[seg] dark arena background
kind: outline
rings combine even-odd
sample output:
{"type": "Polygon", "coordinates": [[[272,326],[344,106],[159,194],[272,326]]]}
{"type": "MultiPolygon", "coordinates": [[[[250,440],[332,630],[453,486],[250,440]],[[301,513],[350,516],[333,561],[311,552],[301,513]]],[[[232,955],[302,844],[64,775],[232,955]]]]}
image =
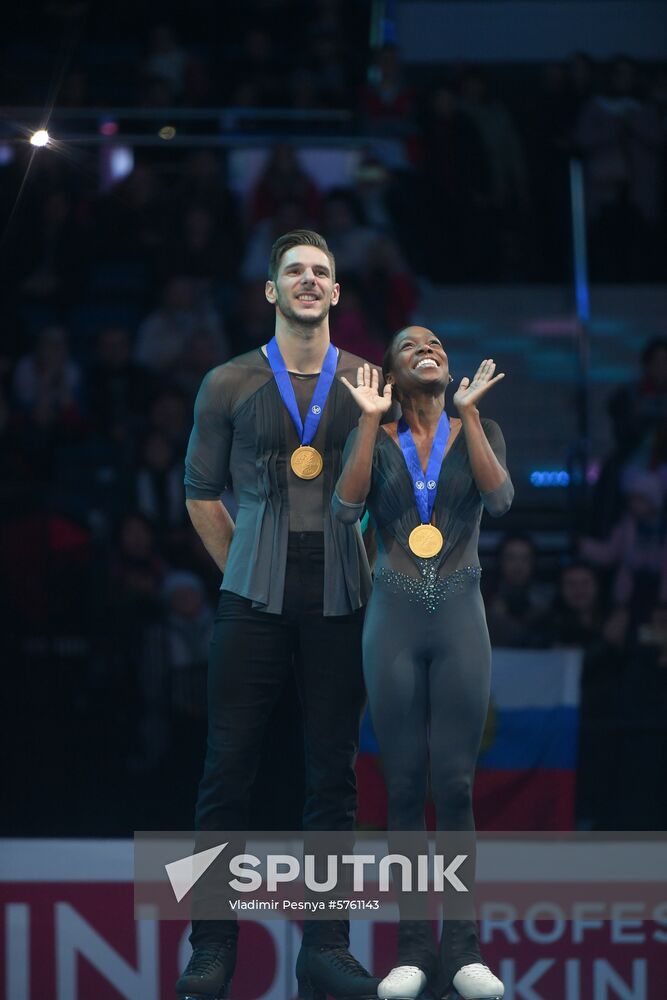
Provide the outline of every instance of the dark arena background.
{"type": "MultiPolygon", "coordinates": [[[[524,836],[534,832],[664,831],[667,825],[667,4],[659,0],[257,0],[150,4],[55,1],[9,5],[3,12],[0,51],[0,396],[3,799],[0,833],[0,996],[15,1000],[167,1000],[189,953],[186,924],[133,919],[132,832],[190,829],[205,745],[207,652],[220,576],[190,525],[184,503],[183,462],[197,389],[208,369],[271,339],[274,316],[264,297],[268,251],[278,234],[303,227],[322,231],[335,255],[342,295],[331,319],[333,343],[379,363],[391,333],[414,321],[441,336],[457,380],[490,356],[507,376],[480,408],[502,425],[517,497],[506,519],[483,519],[480,552],[494,666],[491,706],[474,788],[478,830],[524,836]]],[[[507,1000],[662,1000],[667,994],[667,905],[653,912],[629,909],[612,920],[537,918],[482,924],[484,954],[503,974],[507,1000]]],[[[304,782],[298,699],[288,686],[268,732],[254,796],[253,830],[299,830],[304,782]]],[[[256,922],[245,927],[231,996],[237,1000],[293,1000],[300,922],[256,922]]],[[[384,785],[373,730],[365,719],[357,767],[360,828],[386,827],[384,785]]],[[[355,921],[351,948],[377,976],[392,966],[394,926],[355,921]]]]}

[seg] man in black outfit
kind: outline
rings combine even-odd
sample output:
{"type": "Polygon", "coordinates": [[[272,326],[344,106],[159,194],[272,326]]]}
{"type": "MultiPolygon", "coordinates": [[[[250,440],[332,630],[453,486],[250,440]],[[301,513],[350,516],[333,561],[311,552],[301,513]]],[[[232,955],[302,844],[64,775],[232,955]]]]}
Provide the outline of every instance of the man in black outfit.
{"type": "MultiPolygon", "coordinates": [[[[360,530],[338,522],[331,514],[331,495],[341,469],[342,450],[349,432],[358,423],[358,410],[339,377],[354,378],[364,360],[330,345],[328,313],[339,297],[334,258],[320,234],[300,229],[279,238],[272,248],[265,297],[276,309],[275,337],[270,343],[215,368],[204,379],[195,404],[195,422],[186,457],[186,502],[193,525],[224,576],[210,655],[208,749],[197,802],[196,829],[203,831],[240,831],[247,828],[250,791],[259,761],[263,734],[286,678],[294,670],[302,704],[306,766],[303,830],[353,830],[356,806],[354,766],[364,694],[361,665],[362,612],[370,591],[370,575],[360,530]],[[235,525],[219,498],[230,479],[239,511],[235,525]]],[[[318,1000],[328,993],[338,1000],[375,999],[378,982],[350,955],[348,921],[306,921],[297,966],[300,998],[318,1000]]],[[[175,988],[180,999],[215,1000],[226,996],[235,965],[238,926],[235,920],[193,920],[193,956],[175,988]]]]}

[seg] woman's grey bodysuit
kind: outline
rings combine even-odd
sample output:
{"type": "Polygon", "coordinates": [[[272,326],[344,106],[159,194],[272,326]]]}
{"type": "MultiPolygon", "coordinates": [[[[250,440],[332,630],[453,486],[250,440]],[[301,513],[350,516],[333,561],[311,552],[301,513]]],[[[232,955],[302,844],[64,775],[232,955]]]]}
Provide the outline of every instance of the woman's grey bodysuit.
{"type": "MultiPolygon", "coordinates": [[[[366,613],[363,637],[363,663],[372,720],[381,752],[388,795],[388,829],[396,831],[423,830],[429,763],[438,830],[473,832],[472,783],[489,700],[491,652],[479,582],[481,573],[477,549],[482,509],[498,517],[510,507],[514,490],[509,478],[494,492],[480,495],[473,478],[462,428],[442,462],[434,510],[434,521],[444,536],[443,550],[431,559],[419,559],[409,550],[408,535],[419,523],[410,476],[401,450],[384,429],[379,428],[374,451],[371,489],[365,503],[377,535],[378,555],[373,589],[366,613]]],[[[479,961],[474,925],[453,921],[444,938],[452,973],[466,961],[479,961]]],[[[399,937],[399,964],[429,964],[421,926],[402,921],[399,937]]],[[[481,424],[498,460],[505,468],[505,444],[497,423],[484,419],[481,424]]],[[[364,505],[346,505],[334,494],[334,511],[341,520],[352,522],[360,516],[364,505]]],[[[468,879],[474,878],[474,856],[466,863],[468,879]]],[[[356,432],[352,432],[345,449],[348,455],[356,432]]]]}

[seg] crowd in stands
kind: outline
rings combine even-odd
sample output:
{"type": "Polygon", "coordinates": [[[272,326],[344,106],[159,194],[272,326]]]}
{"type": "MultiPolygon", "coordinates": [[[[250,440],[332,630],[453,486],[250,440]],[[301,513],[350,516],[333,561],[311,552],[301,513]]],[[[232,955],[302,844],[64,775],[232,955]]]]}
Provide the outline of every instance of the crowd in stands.
{"type": "MultiPolygon", "coordinates": [[[[379,193],[384,194],[383,229],[390,222],[411,270],[436,282],[567,281],[571,276],[569,160],[577,156],[584,165],[591,272],[594,281],[660,281],[667,269],[666,153],[667,69],[663,63],[639,63],[623,56],[597,63],[583,52],[561,62],[508,66],[405,64],[396,45],[370,49],[370,3],[353,0],[320,0],[306,5],[300,0],[250,0],[227,10],[222,33],[205,2],[162,22],[132,12],[132,31],[125,29],[122,12],[92,11],[66,63],[58,64],[51,37],[20,41],[28,26],[17,26],[17,38],[0,48],[5,104],[42,107],[47,98],[59,109],[115,107],[147,110],[225,108],[347,113],[343,126],[328,125],[331,136],[368,137],[371,161],[357,190],[359,216],[370,226],[378,222],[379,193]],[[49,91],[52,77],[58,79],[57,94],[49,91]]],[[[314,223],[325,217],[317,178],[297,171],[285,147],[276,150],[244,219],[246,227],[258,227],[257,242],[265,240],[280,210],[295,202],[314,223]]],[[[160,235],[152,214],[160,178],[147,173],[126,184],[110,207],[131,218],[139,208],[148,227],[141,236],[151,241],[160,235]]],[[[208,220],[198,213],[181,221],[182,234],[217,264],[228,263],[208,220]]],[[[76,208],[80,192],[69,189],[43,206],[42,223],[55,232],[76,208]]],[[[61,21],[76,19],[76,4],[50,5],[42,30],[65,31],[61,21]]],[[[121,121],[112,125],[126,133],[158,129],[147,120],[121,121]]],[[[271,123],[250,120],[249,129],[271,131],[271,123]]],[[[276,122],[275,143],[289,125],[288,118],[276,122]]],[[[234,242],[234,221],[226,217],[227,242],[234,242]]],[[[179,124],[179,130],[197,130],[194,122],[179,124]]],[[[153,151],[153,166],[160,166],[160,155],[153,151]]],[[[308,127],[317,130],[316,115],[308,127]]]]}
{"type": "Polygon", "coordinates": [[[573,541],[571,554],[554,579],[540,570],[540,553],[532,536],[512,533],[504,537],[497,551],[494,566],[483,582],[492,646],[519,648],[577,648],[583,651],[577,817],[580,825],[601,829],[661,828],[665,821],[664,804],[651,790],[664,780],[665,742],[664,713],[667,708],[667,407],[667,339],[654,339],[643,348],[637,381],[614,390],[607,403],[614,434],[614,446],[603,465],[589,504],[590,522],[573,541]]]}
{"type": "MultiPolygon", "coordinates": [[[[326,233],[345,293],[333,317],[334,342],[378,362],[390,335],[409,321],[417,303],[419,282],[496,281],[514,277],[564,280],[569,268],[567,159],[578,150],[586,171],[593,273],[600,278],[646,279],[665,263],[664,160],[667,95],[665,68],[639,67],[624,58],[602,68],[583,55],[543,68],[537,85],[518,95],[478,68],[432,69],[419,79],[391,46],[368,56],[362,4],[309,3],[309,39],[291,37],[272,2],[243,5],[265,16],[255,20],[234,11],[220,45],[232,61],[222,69],[214,44],[182,39],[171,25],[147,25],[146,45],[114,47],[104,73],[91,54],[105,47],[91,38],[65,75],[58,99],[63,105],[213,106],[349,108],[368,143],[350,176],[325,189],[304,166],[296,147],[276,140],[244,200],[229,187],[225,153],[211,149],[140,156],[127,177],[104,191],[88,161],[16,149],[1,164],[3,335],[0,351],[0,451],[5,472],[0,530],[1,611],[8,648],[20,668],[9,680],[6,703],[28,778],[35,755],[54,754],[53,796],[65,795],[62,760],[80,761],[88,740],[102,748],[81,779],[79,817],[74,806],[64,826],[114,831],[113,805],[119,832],[148,823],[188,828],[204,740],[206,650],[215,608],[218,574],[188,522],[183,498],[182,467],[195,394],[205,372],[237,352],[254,349],[271,336],[274,317],[263,296],[269,248],[278,234],[303,225],[326,233]],[[95,781],[118,788],[95,813],[84,789],[95,781]],[[400,163],[384,156],[378,136],[400,141],[400,163]],[[37,720],[39,741],[16,719],[37,720]],[[131,67],[124,77],[111,56],[131,67]],[[165,780],[173,794],[165,811],[165,780]]],[[[492,642],[517,648],[575,646],[585,649],[580,823],[597,826],[612,822],[598,775],[631,692],[633,705],[664,706],[667,671],[667,343],[647,347],[638,384],[620,389],[609,403],[617,443],[604,468],[594,500],[595,521],[555,580],[540,573],[540,556],[530,536],[505,537],[484,583],[492,642]]],[[[44,95],[13,76],[13,104],[40,103],[44,95]]],[[[37,800],[22,816],[23,829],[45,828],[37,800]]],[[[635,716],[629,725],[658,742],[659,728],[635,716]]],[[[282,705],[282,727],[294,703],[282,705]]]]}

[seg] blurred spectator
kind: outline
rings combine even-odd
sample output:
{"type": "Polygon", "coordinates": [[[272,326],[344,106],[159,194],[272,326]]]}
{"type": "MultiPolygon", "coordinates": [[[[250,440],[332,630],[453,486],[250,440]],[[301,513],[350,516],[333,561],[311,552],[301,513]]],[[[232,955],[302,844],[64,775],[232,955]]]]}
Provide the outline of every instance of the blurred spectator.
{"type": "Polygon", "coordinates": [[[629,605],[635,619],[643,620],[648,610],[658,601],[667,602],[667,528],[664,515],[664,490],[660,479],[656,474],[637,469],[630,469],[625,473],[623,485],[626,495],[626,510],[605,541],[585,537],[579,542],[582,556],[600,566],[610,567],[614,573],[612,596],[615,603],[629,605]]]}
{"type": "Polygon", "coordinates": [[[582,829],[614,829],[621,823],[618,796],[618,766],[628,752],[626,741],[617,738],[622,729],[618,717],[626,711],[622,694],[623,677],[627,673],[629,642],[629,613],[624,607],[616,607],[610,613],[597,633],[584,630],[580,635],[584,652],[581,679],[579,736],[578,746],[576,801],[577,828],[582,829]]]}
{"type": "Polygon", "coordinates": [[[159,391],[151,402],[149,414],[149,422],[150,426],[161,430],[172,443],[178,454],[184,454],[192,425],[192,409],[186,396],[179,388],[172,384],[159,391]]]}
{"type": "Polygon", "coordinates": [[[100,332],[97,339],[95,362],[89,374],[88,387],[90,415],[98,432],[120,443],[127,441],[145,419],[153,387],[153,382],[146,368],[131,359],[131,338],[128,330],[120,327],[110,327],[100,332]]]}
{"type": "Polygon", "coordinates": [[[341,286],[341,296],[338,304],[332,312],[332,339],[337,348],[357,354],[381,366],[385,348],[385,343],[368,322],[368,310],[364,308],[366,298],[361,285],[353,276],[342,274],[337,276],[341,286]]]}
{"type": "Polygon", "coordinates": [[[256,183],[249,196],[249,221],[252,226],[266,219],[274,218],[281,207],[287,202],[298,205],[303,218],[316,224],[320,213],[320,196],[316,183],[302,166],[294,148],[286,144],[279,144],[271,151],[256,183]]]}
{"type": "Polygon", "coordinates": [[[169,775],[169,814],[186,826],[193,807],[191,799],[201,765],[205,737],[207,662],[214,617],[201,580],[191,572],[173,571],[166,576],[161,590],[162,610],[155,622],[144,630],[138,667],[142,709],[139,726],[137,751],[129,762],[133,770],[143,772],[159,768],[169,775]]]}
{"type": "Polygon", "coordinates": [[[180,43],[172,26],[163,23],[154,25],[150,30],[148,42],[149,50],[142,67],[145,82],[149,85],[144,91],[144,104],[162,106],[177,104],[192,106],[209,103],[213,96],[213,85],[211,71],[206,59],[200,54],[185,49],[180,43]]]}
{"type": "Polygon", "coordinates": [[[540,272],[551,280],[566,280],[569,276],[570,207],[569,164],[571,153],[571,135],[574,124],[575,106],[565,67],[559,63],[548,63],[541,70],[539,86],[532,92],[528,113],[528,148],[531,195],[535,208],[533,243],[541,252],[541,257],[535,263],[540,272]]]}
{"type": "Polygon", "coordinates": [[[633,464],[641,464],[650,469],[667,463],[667,338],[654,338],[644,348],[641,355],[641,372],[637,383],[617,390],[610,399],[608,408],[611,419],[616,450],[627,458],[632,457],[633,464]]]}
{"type": "Polygon", "coordinates": [[[362,92],[362,107],[370,125],[392,125],[408,122],[413,109],[414,93],[411,87],[406,83],[397,48],[393,45],[385,45],[374,57],[368,69],[368,82],[362,92]]]}
{"type": "Polygon", "coordinates": [[[395,200],[391,174],[379,158],[372,153],[366,153],[355,169],[354,182],[354,194],[365,219],[376,231],[396,235],[394,218],[395,200]]]}
{"type": "Polygon", "coordinates": [[[59,424],[63,426],[77,426],[81,421],[82,374],[79,365],[70,358],[67,333],[62,327],[49,327],[41,332],[34,350],[19,360],[14,373],[13,386],[14,399],[21,411],[30,416],[35,425],[45,427],[59,424]]]}
{"type": "Polygon", "coordinates": [[[182,529],[186,524],[186,514],[183,478],[182,457],[177,455],[170,440],[159,429],[150,429],[144,441],[134,479],[134,494],[132,506],[150,520],[159,538],[166,542],[171,529],[182,529]]]}
{"type": "Polygon", "coordinates": [[[123,515],[116,532],[116,542],[112,562],[110,598],[115,610],[115,626],[119,634],[135,636],[142,629],[145,622],[154,618],[160,609],[160,595],[167,568],[158,550],[154,529],[149,519],[136,510],[123,515]]]}
{"type": "Polygon", "coordinates": [[[290,75],[287,86],[286,105],[296,110],[300,109],[307,110],[321,108],[320,90],[316,74],[309,70],[300,68],[294,70],[290,75]]]}
{"type": "Polygon", "coordinates": [[[171,26],[163,23],[154,25],[149,35],[149,51],[144,62],[144,71],[147,77],[162,81],[167,84],[172,95],[178,101],[181,97],[185,89],[185,81],[188,58],[186,51],[179,43],[171,26]]]}
{"type": "Polygon", "coordinates": [[[24,638],[36,634],[86,634],[90,630],[92,553],[92,534],[86,525],[55,509],[49,509],[42,499],[45,491],[32,489],[19,498],[21,506],[10,516],[5,515],[0,524],[0,567],[2,578],[12,582],[4,596],[7,602],[5,610],[11,632],[24,638]]]}
{"type": "Polygon", "coordinates": [[[208,330],[196,330],[193,334],[190,342],[189,349],[184,355],[178,369],[172,377],[172,383],[184,393],[189,403],[193,404],[203,378],[207,372],[224,361],[219,355],[217,339],[208,330]]]}
{"type": "Polygon", "coordinates": [[[618,58],[610,68],[603,94],[591,97],[579,113],[573,138],[584,162],[586,186],[586,209],[591,222],[591,267],[593,277],[606,280],[643,279],[655,275],[656,260],[661,258],[657,241],[662,203],[661,151],[665,140],[656,109],[639,98],[636,68],[630,59],[618,58]]]}
{"type": "Polygon", "coordinates": [[[130,259],[140,257],[146,262],[152,261],[152,254],[162,245],[171,220],[164,192],[154,169],[147,164],[137,163],[129,175],[114,186],[109,193],[100,199],[95,208],[95,252],[98,259],[106,260],[119,258],[130,259]]]}
{"type": "Polygon", "coordinates": [[[592,508],[596,512],[590,526],[590,532],[598,537],[607,535],[618,520],[624,501],[621,485],[624,469],[631,466],[660,472],[663,482],[667,482],[667,339],[655,338],[645,345],[641,355],[641,370],[637,382],[617,388],[610,397],[607,406],[611,422],[614,445],[612,452],[604,464],[594,490],[592,508]]]}
{"type": "Polygon", "coordinates": [[[173,107],[176,102],[175,97],[168,80],[164,77],[144,74],[140,81],[139,102],[140,107],[152,109],[167,109],[173,107]]]}
{"type": "Polygon", "coordinates": [[[315,0],[309,6],[310,16],[312,20],[311,37],[318,37],[324,35],[338,39],[344,39],[349,22],[347,16],[349,12],[350,5],[340,0],[315,0]]]}
{"type": "Polygon", "coordinates": [[[202,581],[194,574],[182,571],[168,573],[163,585],[163,596],[168,605],[165,623],[168,661],[171,673],[172,708],[180,715],[190,718],[200,726],[206,715],[206,683],[208,652],[213,626],[214,614],[208,602],[202,581]]]}
{"type": "Polygon", "coordinates": [[[489,594],[486,598],[487,619],[492,646],[523,648],[541,647],[547,644],[544,617],[549,602],[548,589],[538,581],[536,573],[536,551],[534,543],[529,537],[521,535],[508,535],[501,542],[496,555],[497,572],[489,594]]]}
{"type": "Polygon", "coordinates": [[[637,638],[638,644],[646,650],[645,658],[653,660],[656,666],[663,669],[667,667],[667,604],[661,603],[652,609],[650,617],[645,624],[639,628],[637,638]]]}
{"type": "Polygon", "coordinates": [[[274,334],[275,318],[269,307],[265,296],[266,268],[267,255],[263,257],[263,276],[243,284],[240,290],[238,316],[234,327],[235,339],[235,351],[239,353],[250,350],[268,342],[274,334]]]}
{"type": "Polygon", "coordinates": [[[567,73],[572,105],[572,117],[573,123],[582,106],[591,98],[596,88],[596,68],[592,58],[584,52],[575,52],[567,62],[567,73]]]}
{"type": "Polygon", "coordinates": [[[108,695],[131,734],[116,750],[126,754],[125,764],[132,771],[144,771],[154,766],[162,755],[168,733],[163,723],[165,712],[156,710],[156,706],[167,704],[167,694],[160,691],[157,686],[165,687],[159,648],[148,642],[151,631],[161,624],[164,614],[162,587],[169,570],[159,550],[153,526],[148,518],[136,510],[129,510],[118,522],[114,535],[103,618],[110,618],[113,623],[113,631],[101,628],[101,641],[105,646],[108,695]]]}
{"type": "MultiPolygon", "coordinates": [[[[492,94],[486,77],[480,70],[468,69],[462,77],[460,87],[461,107],[473,123],[487,152],[487,162],[490,169],[490,191],[492,204],[497,214],[498,264],[502,273],[515,274],[522,267],[521,254],[525,243],[524,232],[529,206],[529,189],[524,147],[511,114],[503,102],[492,94]]],[[[487,230],[487,239],[492,235],[487,230]]]]}
{"type": "Polygon", "coordinates": [[[345,70],[345,51],[339,36],[336,32],[322,28],[315,33],[310,44],[310,74],[316,87],[316,98],[318,106],[326,108],[342,108],[350,103],[350,93],[348,76],[345,70]]]}
{"type": "Polygon", "coordinates": [[[58,92],[58,106],[62,107],[83,108],[89,103],[89,79],[87,73],[81,68],[72,68],[65,76],[61,86],[58,92]]]}
{"type": "Polygon", "coordinates": [[[180,170],[177,182],[176,197],[177,203],[182,206],[182,212],[192,205],[205,206],[213,215],[217,225],[223,226],[234,235],[235,239],[241,237],[238,207],[236,197],[225,184],[226,162],[217,151],[206,149],[198,149],[187,154],[180,170]]]}
{"type": "Polygon", "coordinates": [[[278,55],[271,34],[262,28],[254,26],[243,36],[233,70],[226,78],[234,82],[228,97],[229,104],[233,106],[248,107],[266,107],[279,106],[283,103],[285,87],[278,68],[278,55]]]}
{"type": "Polygon", "coordinates": [[[667,122],[667,68],[663,65],[655,68],[651,74],[649,85],[649,98],[659,114],[660,119],[664,127],[667,122]]]}
{"type": "MultiPolygon", "coordinates": [[[[296,228],[312,228],[314,224],[311,219],[304,215],[302,205],[298,202],[286,200],[279,207],[274,215],[255,225],[249,237],[241,269],[242,278],[248,282],[267,281],[267,263],[273,243],[279,236],[296,228]]],[[[242,313],[244,309],[243,302],[239,302],[239,309],[242,313]]]]}
{"type": "Polygon", "coordinates": [[[396,242],[390,237],[385,235],[378,238],[373,245],[363,276],[363,288],[368,315],[371,320],[375,334],[386,344],[393,333],[409,324],[417,304],[418,292],[416,284],[409,271],[396,242]]]}
{"type": "Polygon", "coordinates": [[[162,375],[175,371],[190,348],[193,335],[197,332],[205,332],[213,338],[220,364],[229,357],[228,343],[223,331],[221,318],[212,306],[207,296],[197,294],[197,284],[190,278],[178,276],[169,280],[164,287],[160,306],[143,321],[138,330],[135,352],[135,359],[157,374],[162,375]]]}
{"type": "Polygon", "coordinates": [[[492,201],[490,155],[469,116],[461,111],[451,86],[440,84],[430,97],[423,123],[423,164],[420,176],[420,219],[421,245],[420,270],[434,281],[452,282],[477,277],[492,270],[493,241],[484,230],[488,225],[492,201]]]}
{"type": "Polygon", "coordinates": [[[378,239],[378,233],[365,223],[361,208],[353,192],[346,188],[335,188],[327,193],[324,209],[323,231],[326,235],[327,242],[336,259],[337,270],[341,272],[363,274],[369,262],[369,258],[378,239]]]}
{"type": "Polygon", "coordinates": [[[37,301],[54,307],[71,305],[79,291],[84,275],[83,231],[77,220],[72,196],[63,189],[46,194],[37,212],[37,217],[24,227],[18,247],[18,255],[15,265],[18,271],[19,290],[23,299],[37,301]]]}
{"type": "Polygon", "coordinates": [[[224,165],[211,150],[200,150],[188,157],[176,191],[175,201],[179,208],[179,225],[171,234],[161,258],[161,272],[166,277],[173,273],[206,279],[217,301],[221,301],[223,310],[232,309],[235,296],[235,284],[243,258],[245,241],[236,197],[225,185],[223,173],[224,165]]]}
{"type": "Polygon", "coordinates": [[[233,281],[241,262],[242,244],[232,225],[228,228],[220,225],[211,211],[202,205],[193,205],[185,210],[180,225],[167,245],[162,256],[161,271],[165,277],[176,275],[198,280],[200,290],[212,291],[219,285],[233,281]]]}
{"type": "Polygon", "coordinates": [[[470,69],[463,74],[460,85],[460,96],[461,108],[471,119],[486,149],[491,172],[491,191],[494,202],[502,212],[508,213],[527,210],[528,204],[528,188],[524,148],[512,116],[506,106],[490,92],[486,76],[480,70],[470,69]]]}
{"type": "MultiPolygon", "coordinates": [[[[378,232],[391,237],[412,268],[413,261],[422,259],[421,244],[423,240],[420,197],[422,185],[412,169],[389,169],[375,153],[368,151],[363,155],[355,170],[353,191],[363,217],[368,224],[378,232]]],[[[427,209],[431,213],[432,205],[427,209]]]]}
{"type": "Polygon", "coordinates": [[[586,648],[600,636],[603,622],[603,608],[599,582],[595,570],[584,562],[575,562],[561,570],[555,599],[550,610],[546,613],[544,623],[545,633],[549,635],[550,644],[561,647],[573,647],[586,648]]]}
{"type": "MultiPolygon", "coordinates": [[[[15,492],[19,491],[23,483],[31,482],[35,476],[34,460],[24,445],[16,416],[10,404],[9,396],[0,381],[0,466],[3,470],[3,483],[1,495],[5,501],[15,492]]],[[[0,621],[2,615],[0,609],[0,621]]]]}
{"type": "Polygon", "coordinates": [[[665,731],[665,717],[667,710],[667,606],[661,603],[652,609],[644,626],[639,629],[636,642],[631,644],[628,664],[618,686],[615,738],[614,743],[619,750],[601,773],[614,775],[600,793],[605,822],[602,829],[663,830],[667,821],[667,808],[664,795],[655,792],[665,787],[667,779],[667,743],[665,731]],[[623,788],[623,795],[618,795],[618,788],[623,788]]]}

